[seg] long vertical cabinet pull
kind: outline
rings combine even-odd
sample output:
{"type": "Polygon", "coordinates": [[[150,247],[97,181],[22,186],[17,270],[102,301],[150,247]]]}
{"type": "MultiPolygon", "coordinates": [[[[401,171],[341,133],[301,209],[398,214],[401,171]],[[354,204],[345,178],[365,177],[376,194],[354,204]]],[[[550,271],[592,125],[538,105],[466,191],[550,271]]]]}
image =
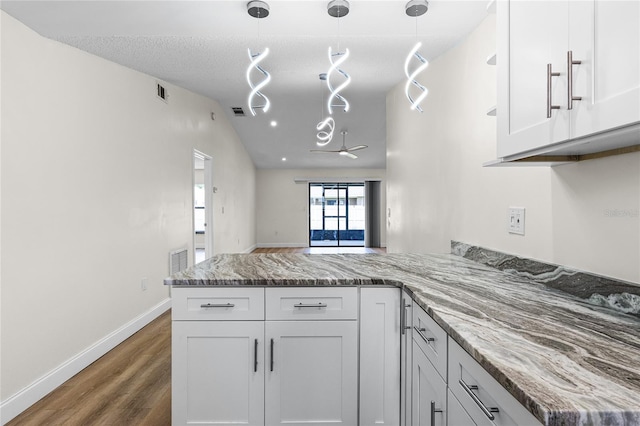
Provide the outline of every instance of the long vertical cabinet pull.
{"type": "Polygon", "coordinates": [[[431,426],[435,426],[435,414],[438,413],[442,413],[442,410],[440,409],[436,409],[436,405],[435,401],[431,401],[430,406],[430,424],[431,426]]]}
{"type": "Polygon", "coordinates": [[[553,109],[560,109],[560,106],[552,104],[552,77],[560,76],[560,72],[552,72],[552,64],[548,63],[547,66],[547,118],[551,118],[553,109]]]}
{"type": "Polygon", "coordinates": [[[411,306],[410,304],[406,304],[404,300],[401,297],[401,322],[400,326],[402,335],[406,334],[406,330],[412,328],[409,326],[407,326],[407,309],[411,306]]]}
{"type": "Polygon", "coordinates": [[[258,339],[255,339],[254,342],[254,372],[257,372],[258,366],[258,339]]]}
{"type": "Polygon", "coordinates": [[[569,110],[573,109],[573,101],[579,101],[583,98],[578,96],[573,96],[573,65],[580,65],[582,62],[579,60],[573,60],[572,51],[567,51],[567,62],[568,96],[568,108],[569,110]]]}
{"type": "Polygon", "coordinates": [[[273,372],[274,364],[274,339],[270,339],[270,371],[273,372]]]}

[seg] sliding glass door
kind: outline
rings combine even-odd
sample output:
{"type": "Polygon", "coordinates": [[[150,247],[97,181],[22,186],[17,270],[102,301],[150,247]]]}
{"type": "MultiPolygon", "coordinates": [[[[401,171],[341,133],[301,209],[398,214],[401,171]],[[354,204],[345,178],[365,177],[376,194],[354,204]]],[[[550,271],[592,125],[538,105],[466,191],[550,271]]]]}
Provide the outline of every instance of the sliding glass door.
{"type": "Polygon", "coordinates": [[[310,214],[309,229],[309,246],[355,246],[360,247],[364,246],[365,218],[364,183],[309,183],[309,210],[310,214]]]}

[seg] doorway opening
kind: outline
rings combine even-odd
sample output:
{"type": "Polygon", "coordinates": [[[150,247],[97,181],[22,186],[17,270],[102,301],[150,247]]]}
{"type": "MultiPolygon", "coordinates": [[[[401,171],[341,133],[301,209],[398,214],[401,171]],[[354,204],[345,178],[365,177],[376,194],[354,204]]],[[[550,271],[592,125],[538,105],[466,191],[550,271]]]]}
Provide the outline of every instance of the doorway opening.
{"type": "Polygon", "coordinates": [[[309,183],[309,247],[328,247],[335,246],[364,247],[365,237],[365,218],[364,183],[309,183]]]}
{"type": "Polygon", "coordinates": [[[208,258],[213,256],[213,199],[212,195],[215,190],[213,186],[213,162],[211,157],[194,149],[193,158],[193,231],[194,264],[198,263],[208,258]]]}

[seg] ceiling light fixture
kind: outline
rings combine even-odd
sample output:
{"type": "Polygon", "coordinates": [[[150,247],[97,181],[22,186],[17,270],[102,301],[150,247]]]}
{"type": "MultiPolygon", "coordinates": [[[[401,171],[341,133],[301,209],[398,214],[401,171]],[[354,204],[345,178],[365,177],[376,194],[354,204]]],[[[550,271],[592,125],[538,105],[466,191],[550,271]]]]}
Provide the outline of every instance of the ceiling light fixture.
{"type": "Polygon", "coordinates": [[[270,126],[272,127],[276,127],[277,125],[277,121],[273,120],[270,122],[270,126]]]}
{"type": "MultiPolygon", "coordinates": [[[[320,122],[316,125],[317,135],[317,142],[316,142],[318,146],[326,146],[332,140],[335,128],[335,123],[334,119],[330,116],[324,119],[323,120],[324,102],[324,97],[325,96],[321,95],[320,122]]],[[[327,77],[326,73],[319,74],[321,94],[322,94],[322,81],[326,81],[327,77]]]]}
{"type": "Polygon", "coordinates": [[[346,0],[332,0],[328,5],[327,9],[330,16],[338,18],[338,51],[333,53],[331,46],[328,50],[328,57],[331,65],[326,75],[327,86],[330,92],[330,95],[327,102],[327,106],[329,114],[333,114],[333,107],[342,107],[345,113],[349,111],[350,103],[340,93],[351,83],[351,76],[340,67],[349,57],[349,48],[345,49],[345,52],[340,52],[340,47],[339,43],[340,37],[340,18],[348,14],[349,10],[349,2],[346,0]],[[331,75],[335,70],[346,79],[338,87],[334,88],[331,82],[331,75]],[[339,102],[334,104],[334,99],[339,102]]]}
{"type": "MultiPolygon", "coordinates": [[[[420,103],[425,99],[428,94],[428,89],[423,85],[417,81],[417,76],[421,73],[428,67],[429,63],[418,51],[422,45],[422,42],[417,42],[406,58],[404,68],[407,79],[405,86],[405,94],[410,102],[412,110],[423,112],[420,103]],[[412,59],[416,58],[419,63],[418,67],[410,72],[409,66],[412,59]],[[419,92],[415,100],[410,92],[410,89],[412,85],[418,88],[419,92]]],[[[427,0],[411,0],[406,4],[405,9],[406,14],[416,18],[416,40],[417,38],[417,17],[426,13],[428,9],[428,4],[427,0]]]]}
{"type": "MultiPolygon", "coordinates": [[[[260,91],[271,81],[271,75],[259,65],[269,54],[269,49],[265,48],[264,52],[260,52],[253,54],[249,47],[248,55],[251,62],[246,71],[246,78],[251,90],[247,101],[249,109],[253,116],[257,115],[255,109],[261,109],[264,113],[268,112],[270,105],[270,100],[260,91]],[[252,83],[251,74],[253,69],[258,70],[265,78],[257,84],[252,83]],[[261,104],[257,104],[256,97],[261,97],[263,101],[261,104]]],[[[250,1],[247,5],[247,10],[249,15],[258,19],[258,20],[269,16],[269,7],[267,3],[263,1],[250,1]]],[[[258,39],[259,37],[259,22],[258,24],[258,39]]]]}

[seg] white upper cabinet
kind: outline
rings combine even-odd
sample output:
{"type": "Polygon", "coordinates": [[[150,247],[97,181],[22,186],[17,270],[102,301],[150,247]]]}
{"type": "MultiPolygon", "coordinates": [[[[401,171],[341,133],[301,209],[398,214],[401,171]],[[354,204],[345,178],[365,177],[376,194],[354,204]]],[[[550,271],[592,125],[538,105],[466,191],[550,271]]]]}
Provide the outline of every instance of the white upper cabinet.
{"type": "MultiPolygon", "coordinates": [[[[516,156],[530,151],[640,122],[640,1],[538,1],[504,0],[498,2],[497,18],[498,62],[498,157],[516,156]]],[[[589,147],[592,153],[612,148],[605,145],[589,147]]],[[[625,141],[622,145],[636,145],[639,141],[625,141]]]]}
{"type": "Polygon", "coordinates": [[[573,91],[575,97],[582,97],[581,101],[574,101],[570,136],[578,137],[640,121],[640,1],[608,1],[574,2],[569,3],[571,17],[570,24],[570,44],[574,61],[582,61],[573,67],[573,91]]]}

